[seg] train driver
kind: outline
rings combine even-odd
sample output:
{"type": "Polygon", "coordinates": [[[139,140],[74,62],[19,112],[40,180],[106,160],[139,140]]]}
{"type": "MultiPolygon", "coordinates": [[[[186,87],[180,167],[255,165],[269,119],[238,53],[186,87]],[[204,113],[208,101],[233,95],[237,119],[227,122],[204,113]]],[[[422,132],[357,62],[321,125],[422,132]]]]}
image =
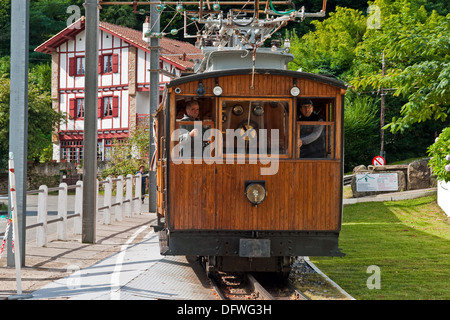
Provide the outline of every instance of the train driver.
{"type": "MultiPolygon", "coordinates": [[[[325,150],[323,132],[324,125],[300,125],[300,138],[299,142],[300,152],[300,158],[325,158],[325,150]]],[[[314,113],[314,105],[310,99],[301,99],[300,104],[300,111],[298,121],[324,121],[319,114],[314,113]]]]}
{"type": "MultiPolygon", "coordinates": [[[[180,129],[186,129],[185,133],[181,134],[179,138],[180,142],[183,146],[181,150],[181,157],[185,157],[189,158],[193,156],[200,158],[202,157],[203,149],[209,142],[209,140],[205,142],[202,141],[204,132],[206,130],[205,126],[190,124],[184,124],[180,125],[180,129]],[[189,147],[186,145],[190,143],[190,154],[187,152],[183,152],[185,148],[189,148],[189,147]],[[201,148],[194,148],[197,143],[201,148]]],[[[200,109],[198,101],[193,100],[186,103],[186,112],[180,122],[189,121],[189,122],[200,121],[199,117],[200,109]]]]}

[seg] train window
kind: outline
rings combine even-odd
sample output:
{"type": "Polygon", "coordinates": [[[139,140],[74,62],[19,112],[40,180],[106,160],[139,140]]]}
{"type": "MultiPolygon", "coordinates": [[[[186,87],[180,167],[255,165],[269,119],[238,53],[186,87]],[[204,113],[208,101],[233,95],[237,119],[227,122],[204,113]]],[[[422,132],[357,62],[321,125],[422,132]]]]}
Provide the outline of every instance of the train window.
{"type": "Polygon", "coordinates": [[[222,149],[224,154],[257,154],[261,155],[280,154],[289,154],[289,107],[290,105],[288,100],[255,100],[244,99],[240,100],[222,100],[221,106],[222,134],[222,149]]]}
{"type": "Polygon", "coordinates": [[[296,153],[298,158],[316,158],[320,159],[327,158],[334,158],[334,117],[334,99],[317,99],[299,98],[297,101],[297,126],[296,130],[297,134],[297,144],[296,153]]]}
{"type": "Polygon", "coordinates": [[[171,139],[175,142],[176,147],[172,156],[178,159],[190,158],[214,157],[214,149],[210,152],[205,151],[206,147],[214,142],[214,136],[212,132],[215,127],[215,117],[214,98],[203,98],[201,99],[181,99],[177,102],[175,131],[174,135],[171,139]],[[195,129],[196,133],[192,133],[195,129]]]}

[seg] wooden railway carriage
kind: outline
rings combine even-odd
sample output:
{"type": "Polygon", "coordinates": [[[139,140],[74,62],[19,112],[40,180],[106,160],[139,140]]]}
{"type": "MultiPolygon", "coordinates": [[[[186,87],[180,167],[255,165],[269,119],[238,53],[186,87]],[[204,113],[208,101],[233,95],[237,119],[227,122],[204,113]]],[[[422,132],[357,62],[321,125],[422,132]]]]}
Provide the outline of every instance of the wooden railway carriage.
{"type": "Polygon", "coordinates": [[[251,61],[243,61],[247,50],[215,51],[206,55],[199,72],[173,80],[166,87],[162,103],[156,113],[157,159],[157,209],[161,251],[162,255],[195,255],[204,257],[209,270],[238,271],[268,271],[285,272],[289,270],[292,256],[343,256],[338,247],[342,216],[343,157],[343,116],[345,85],[340,81],[324,76],[285,70],[285,64],[292,56],[279,52],[275,53],[258,49],[254,69],[251,61]],[[198,100],[200,108],[200,135],[207,142],[196,146],[201,152],[188,158],[180,158],[179,130],[187,101],[198,100]],[[299,141],[302,128],[320,128],[324,154],[323,158],[304,158],[299,141]],[[319,115],[320,121],[312,122],[299,121],[299,103],[307,97],[314,103],[314,112],[319,115]]]}

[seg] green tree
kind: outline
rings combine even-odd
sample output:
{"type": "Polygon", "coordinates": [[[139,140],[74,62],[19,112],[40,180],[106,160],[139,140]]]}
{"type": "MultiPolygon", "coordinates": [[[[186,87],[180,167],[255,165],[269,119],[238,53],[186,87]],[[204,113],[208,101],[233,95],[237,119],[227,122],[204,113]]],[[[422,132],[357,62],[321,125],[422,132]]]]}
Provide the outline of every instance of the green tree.
{"type": "Polygon", "coordinates": [[[34,52],[35,48],[59,32],[67,26],[67,20],[69,16],[67,12],[68,7],[73,4],[73,1],[67,0],[36,0],[30,2],[30,13],[29,17],[30,23],[30,31],[29,35],[30,43],[30,65],[44,61],[50,61],[50,56],[42,53],[34,52]]]}
{"type": "Polygon", "coordinates": [[[429,147],[428,151],[431,158],[429,162],[429,166],[432,167],[434,175],[436,175],[438,180],[449,182],[450,180],[450,127],[446,127],[440,134],[436,139],[434,144],[429,147]]]}
{"type": "Polygon", "coordinates": [[[0,57],[7,55],[9,56],[10,52],[10,28],[11,20],[10,16],[11,8],[11,0],[0,0],[0,15],[3,19],[0,19],[0,57]]]}
{"type": "Polygon", "coordinates": [[[111,166],[102,172],[102,177],[112,176],[116,177],[120,175],[125,176],[128,174],[134,174],[138,169],[140,165],[148,166],[149,160],[149,133],[148,129],[149,127],[148,123],[138,125],[135,129],[130,131],[130,136],[127,140],[122,142],[114,140],[114,147],[111,153],[111,160],[110,162],[111,166]]]}
{"type": "Polygon", "coordinates": [[[357,49],[357,60],[361,62],[359,69],[351,83],[358,89],[367,90],[367,89],[394,88],[394,96],[404,97],[408,101],[402,105],[399,117],[393,117],[391,122],[386,126],[394,132],[408,128],[413,124],[429,120],[440,120],[445,121],[450,111],[450,88],[449,84],[450,72],[450,15],[442,16],[435,11],[428,13],[424,6],[417,6],[423,1],[408,1],[404,0],[392,2],[383,0],[378,0],[374,2],[381,7],[381,30],[369,29],[364,36],[364,40],[357,49]],[[383,51],[386,63],[385,76],[381,72],[381,55],[383,51]]]}
{"type": "MultiPolygon", "coordinates": [[[[49,160],[44,157],[46,148],[48,150],[51,145],[51,136],[53,128],[56,124],[63,120],[62,115],[52,109],[51,102],[50,91],[42,87],[39,81],[30,81],[37,76],[30,76],[28,95],[28,160],[34,161],[49,160]]],[[[7,168],[7,158],[9,147],[9,140],[10,126],[9,122],[10,104],[10,80],[4,76],[0,80],[0,168],[7,168]]],[[[36,69],[41,70],[41,68],[36,69]]]]}
{"type": "Polygon", "coordinates": [[[135,29],[142,30],[142,24],[139,19],[139,15],[133,12],[133,7],[126,5],[107,5],[109,6],[104,6],[100,12],[100,20],[112,23],[126,27],[135,29]]]}
{"type": "Polygon", "coordinates": [[[344,157],[345,161],[344,168],[345,173],[351,171],[355,166],[363,164],[367,165],[379,151],[379,134],[378,115],[377,111],[378,107],[378,101],[368,96],[362,96],[350,90],[345,97],[344,124],[344,137],[345,153],[344,157]]]}
{"type": "Polygon", "coordinates": [[[352,67],[355,56],[355,48],[362,39],[366,28],[366,19],[360,11],[352,9],[340,7],[336,7],[336,12],[330,12],[329,17],[322,21],[317,20],[311,22],[315,27],[315,31],[312,31],[300,38],[295,34],[289,33],[291,44],[291,52],[295,57],[293,61],[289,63],[289,69],[294,70],[301,69],[305,72],[330,74],[340,78],[344,79],[352,67]]]}

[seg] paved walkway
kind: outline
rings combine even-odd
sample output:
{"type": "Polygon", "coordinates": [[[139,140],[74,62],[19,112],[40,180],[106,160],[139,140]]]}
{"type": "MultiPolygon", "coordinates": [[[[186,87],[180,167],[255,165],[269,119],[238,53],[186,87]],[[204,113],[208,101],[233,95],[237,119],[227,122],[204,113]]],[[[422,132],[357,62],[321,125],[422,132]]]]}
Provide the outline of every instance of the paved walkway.
{"type": "Polygon", "coordinates": [[[159,242],[158,235],[151,231],[148,226],[142,226],[122,245],[120,251],[108,257],[89,267],[76,271],[71,275],[53,282],[33,292],[31,299],[60,299],[83,300],[151,300],[161,299],[178,300],[212,300],[217,299],[212,290],[205,274],[196,274],[195,270],[200,271],[200,265],[196,263],[195,258],[177,257],[164,257],[159,254],[159,242]],[[132,244],[133,239],[141,233],[145,234],[140,242],[132,244]]]}
{"type": "MultiPolygon", "coordinates": [[[[119,222],[115,221],[108,225],[102,224],[101,220],[97,222],[96,239],[96,244],[87,244],[81,243],[81,235],[75,235],[68,229],[68,241],[56,241],[56,233],[49,235],[48,239],[48,243],[46,247],[37,247],[33,237],[26,243],[26,256],[25,267],[21,269],[22,287],[23,293],[30,293],[57,279],[66,277],[74,272],[74,270],[83,269],[92,265],[120,251],[124,244],[131,245],[141,241],[147,236],[151,230],[150,226],[156,219],[156,215],[151,213],[144,213],[140,215],[134,215],[130,218],[124,217],[123,221],[119,222]],[[146,227],[145,231],[135,234],[141,227],[146,227]]],[[[0,299],[16,294],[16,277],[15,268],[6,267],[6,252],[0,261],[0,299]]]]}
{"type": "Polygon", "coordinates": [[[413,190],[401,192],[397,192],[381,194],[375,196],[363,197],[357,198],[343,199],[343,204],[345,205],[358,203],[365,202],[375,202],[392,201],[396,201],[412,199],[426,196],[430,196],[437,193],[437,188],[429,188],[427,189],[413,190]]]}

